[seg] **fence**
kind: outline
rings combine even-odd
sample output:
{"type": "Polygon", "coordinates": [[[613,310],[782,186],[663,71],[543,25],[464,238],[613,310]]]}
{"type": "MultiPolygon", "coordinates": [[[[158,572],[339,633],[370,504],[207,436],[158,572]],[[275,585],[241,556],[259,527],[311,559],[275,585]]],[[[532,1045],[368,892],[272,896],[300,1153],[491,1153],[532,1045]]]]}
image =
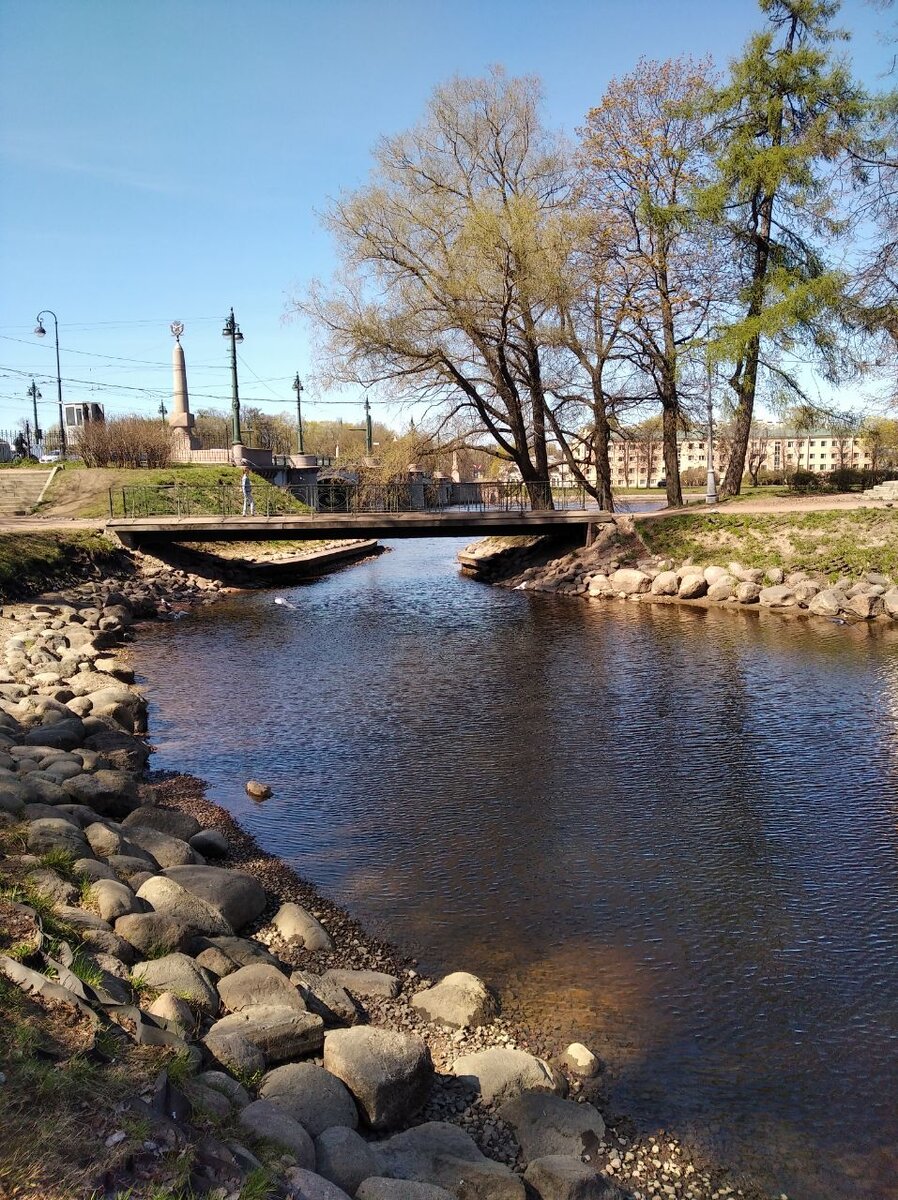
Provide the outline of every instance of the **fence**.
{"type": "MultiPolygon", "coordinates": [[[[385,484],[332,479],[306,485],[277,488],[266,485],[253,491],[256,515],[269,516],[308,512],[361,514],[379,513],[476,511],[520,512],[553,509],[584,509],[588,503],[583,487],[553,487],[547,483],[493,483],[451,484],[447,482],[394,482],[385,484]]],[[[243,514],[243,496],[239,484],[200,486],[181,482],[167,485],[125,487],[109,491],[110,518],[213,515],[227,517],[243,514]]]]}

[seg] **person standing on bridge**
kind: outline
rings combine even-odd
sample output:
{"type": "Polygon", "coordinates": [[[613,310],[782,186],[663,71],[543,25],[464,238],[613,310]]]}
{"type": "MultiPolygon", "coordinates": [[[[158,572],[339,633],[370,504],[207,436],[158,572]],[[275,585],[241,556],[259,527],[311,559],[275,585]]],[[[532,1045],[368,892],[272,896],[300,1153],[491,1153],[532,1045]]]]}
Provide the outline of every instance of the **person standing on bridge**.
{"type": "Polygon", "coordinates": [[[255,510],[252,492],[252,484],[248,465],[244,463],[242,469],[242,474],[241,485],[243,500],[243,506],[242,515],[255,515],[255,510]]]}

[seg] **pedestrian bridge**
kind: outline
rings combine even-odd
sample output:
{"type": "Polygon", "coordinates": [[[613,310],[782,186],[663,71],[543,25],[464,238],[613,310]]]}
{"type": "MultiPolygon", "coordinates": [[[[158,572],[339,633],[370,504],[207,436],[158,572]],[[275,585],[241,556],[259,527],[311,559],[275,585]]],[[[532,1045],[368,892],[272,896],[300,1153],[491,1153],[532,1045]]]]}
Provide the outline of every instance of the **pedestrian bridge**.
{"type": "Polygon", "coordinates": [[[611,513],[593,510],[536,511],[515,513],[483,512],[308,514],[269,516],[168,516],[112,519],[107,522],[106,530],[116,534],[125,545],[138,547],[169,542],[237,541],[378,538],[441,537],[508,535],[538,535],[570,531],[575,527],[613,520],[611,513]]]}
{"type": "Polygon", "coordinates": [[[547,485],[497,484],[441,485],[437,488],[319,484],[309,487],[256,489],[256,515],[242,515],[242,497],[233,484],[214,489],[183,486],[118,489],[110,494],[110,516],[106,528],[127,545],[139,546],[175,542],[434,537],[570,533],[591,524],[613,520],[578,488],[553,488],[547,485]]]}

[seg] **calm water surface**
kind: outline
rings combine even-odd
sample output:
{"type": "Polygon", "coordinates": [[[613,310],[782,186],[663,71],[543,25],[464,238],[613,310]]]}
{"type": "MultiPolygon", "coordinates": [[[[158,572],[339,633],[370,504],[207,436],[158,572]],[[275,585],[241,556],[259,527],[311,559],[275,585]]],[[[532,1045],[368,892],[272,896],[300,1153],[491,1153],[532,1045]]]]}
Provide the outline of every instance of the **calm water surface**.
{"type": "Polygon", "coordinates": [[[178,623],[143,630],[134,659],[149,688],[156,767],[195,772],[257,838],[375,930],[417,953],[428,971],[469,968],[497,984],[512,1005],[558,1038],[585,1040],[611,1063],[611,1108],[634,1115],[643,1128],[685,1135],[797,1200],[898,1198],[898,640],[891,629],[843,628],[748,613],[612,604],[493,590],[458,576],[454,540],[400,542],[381,558],[282,594],[295,608],[274,605],[272,592],[226,601],[178,623]],[[241,787],[250,776],[270,782],[276,795],[264,806],[251,805],[241,787]]]}

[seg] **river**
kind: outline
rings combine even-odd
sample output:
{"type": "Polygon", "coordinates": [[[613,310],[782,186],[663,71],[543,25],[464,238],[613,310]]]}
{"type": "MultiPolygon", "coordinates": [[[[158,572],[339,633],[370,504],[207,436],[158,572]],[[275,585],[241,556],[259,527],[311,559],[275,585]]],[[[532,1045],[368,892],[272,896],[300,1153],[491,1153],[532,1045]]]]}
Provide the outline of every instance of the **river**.
{"type": "Polygon", "coordinates": [[[551,1041],[583,1040],[609,1063],[609,1104],[643,1127],[682,1136],[795,1200],[884,1200],[898,1196],[898,630],[850,628],[747,612],[611,603],[492,589],[458,575],[457,540],[421,539],[397,543],[379,558],[279,594],[257,593],[223,601],[178,623],[145,627],[135,647],[135,665],[149,692],[155,768],[189,771],[266,846],[377,932],[418,955],[427,972],[468,968],[498,986],[512,1009],[544,1028],[551,1041]],[[271,784],[274,798],[255,806],[242,789],[250,776],[271,784]]]}

